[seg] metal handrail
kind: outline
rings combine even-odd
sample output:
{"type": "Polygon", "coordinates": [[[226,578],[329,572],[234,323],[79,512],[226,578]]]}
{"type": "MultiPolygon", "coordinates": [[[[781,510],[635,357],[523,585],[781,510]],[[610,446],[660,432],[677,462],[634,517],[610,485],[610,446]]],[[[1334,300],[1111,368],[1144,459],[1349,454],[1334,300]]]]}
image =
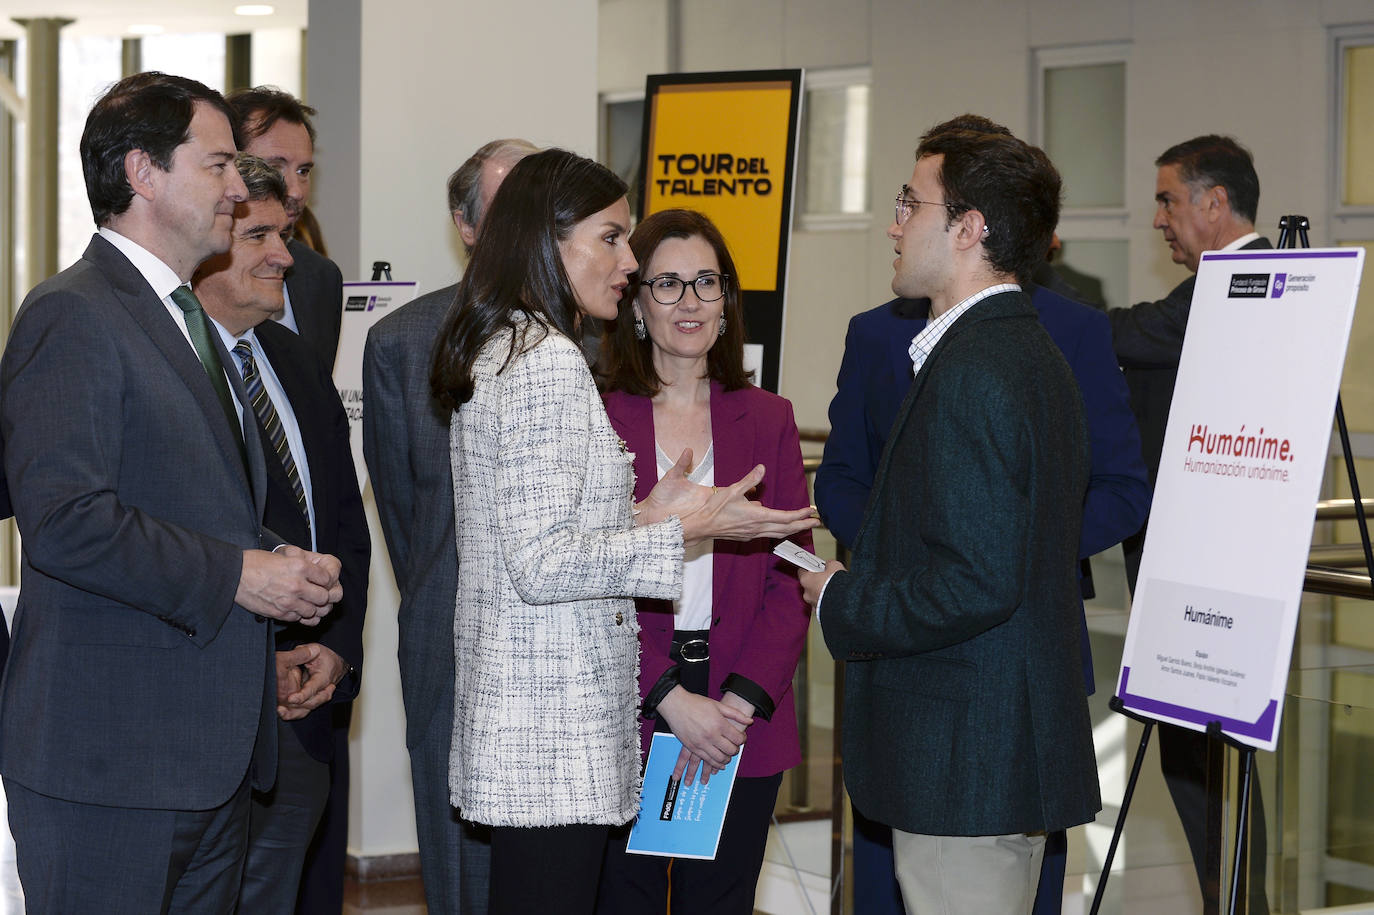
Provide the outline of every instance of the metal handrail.
{"type": "Polygon", "coordinates": [[[1374,589],[1371,585],[1371,577],[1366,573],[1352,572],[1315,565],[1309,565],[1305,576],[1304,587],[1305,592],[1374,600],[1374,589]]]}
{"type": "Polygon", "coordinates": [[[1359,543],[1344,544],[1312,545],[1309,550],[1309,565],[1316,567],[1341,568],[1364,568],[1366,562],[1362,547],[1359,543]]]}
{"type": "MultiPolygon", "coordinates": [[[[1316,521],[1352,520],[1356,518],[1355,503],[1353,499],[1330,499],[1316,502],[1316,521]]],[[[1366,515],[1374,515],[1374,498],[1362,500],[1366,515]]]]}

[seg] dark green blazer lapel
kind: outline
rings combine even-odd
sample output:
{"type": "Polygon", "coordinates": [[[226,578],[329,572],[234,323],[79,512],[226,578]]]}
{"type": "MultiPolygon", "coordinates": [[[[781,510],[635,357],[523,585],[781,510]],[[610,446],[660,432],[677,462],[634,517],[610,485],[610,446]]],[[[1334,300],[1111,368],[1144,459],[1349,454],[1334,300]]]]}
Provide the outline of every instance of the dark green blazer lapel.
{"type": "MultiPolygon", "coordinates": [[[[887,439],[888,445],[883,452],[871,492],[879,492],[886,481],[892,449],[890,444],[899,437],[913,412],[914,406],[938,362],[948,347],[964,333],[976,332],[976,327],[983,321],[1012,317],[1038,317],[1028,295],[1022,291],[997,294],[973,305],[946,330],[916,375],[909,391],[900,408],[887,439]]],[[[857,553],[875,504],[871,497],[854,544],[854,552],[857,553]]]]}

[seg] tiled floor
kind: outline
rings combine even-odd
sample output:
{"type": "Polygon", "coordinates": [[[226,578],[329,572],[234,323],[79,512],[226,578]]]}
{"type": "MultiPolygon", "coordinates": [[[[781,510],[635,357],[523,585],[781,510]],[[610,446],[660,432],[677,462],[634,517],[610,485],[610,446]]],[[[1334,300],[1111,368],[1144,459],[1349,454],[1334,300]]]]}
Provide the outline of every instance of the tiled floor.
{"type": "Polygon", "coordinates": [[[425,915],[427,909],[424,903],[423,887],[418,877],[409,879],[377,881],[360,884],[350,879],[345,885],[344,915],[356,915],[361,912],[370,915],[425,915]]]}

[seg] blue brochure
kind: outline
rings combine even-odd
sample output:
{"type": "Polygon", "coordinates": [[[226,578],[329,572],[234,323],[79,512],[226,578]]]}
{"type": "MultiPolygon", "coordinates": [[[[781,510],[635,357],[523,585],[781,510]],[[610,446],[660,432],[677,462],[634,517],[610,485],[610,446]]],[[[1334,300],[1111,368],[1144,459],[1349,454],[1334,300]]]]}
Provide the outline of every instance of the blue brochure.
{"type": "Polygon", "coordinates": [[[628,853],[714,860],[741,753],[737,753],[723,770],[711,776],[708,784],[703,784],[699,776],[690,787],[671,779],[683,744],[674,735],[655,732],[652,739],[643,782],[640,814],[631,831],[627,847],[628,853]]]}

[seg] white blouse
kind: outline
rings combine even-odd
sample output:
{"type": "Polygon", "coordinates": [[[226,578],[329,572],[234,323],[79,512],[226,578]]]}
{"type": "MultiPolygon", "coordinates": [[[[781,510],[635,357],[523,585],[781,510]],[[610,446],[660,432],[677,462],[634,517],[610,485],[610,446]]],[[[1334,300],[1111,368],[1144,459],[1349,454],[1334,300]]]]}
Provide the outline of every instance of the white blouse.
{"type": "MultiPolygon", "coordinates": [[[[681,599],[673,600],[675,629],[689,631],[710,629],[713,598],[713,562],[714,540],[705,540],[684,549],[683,591],[681,599]]],[[[714,447],[713,442],[688,477],[691,482],[705,486],[714,486],[714,447]]],[[[661,446],[656,445],[656,461],[659,480],[677,461],[665,453],[661,446]]]]}

